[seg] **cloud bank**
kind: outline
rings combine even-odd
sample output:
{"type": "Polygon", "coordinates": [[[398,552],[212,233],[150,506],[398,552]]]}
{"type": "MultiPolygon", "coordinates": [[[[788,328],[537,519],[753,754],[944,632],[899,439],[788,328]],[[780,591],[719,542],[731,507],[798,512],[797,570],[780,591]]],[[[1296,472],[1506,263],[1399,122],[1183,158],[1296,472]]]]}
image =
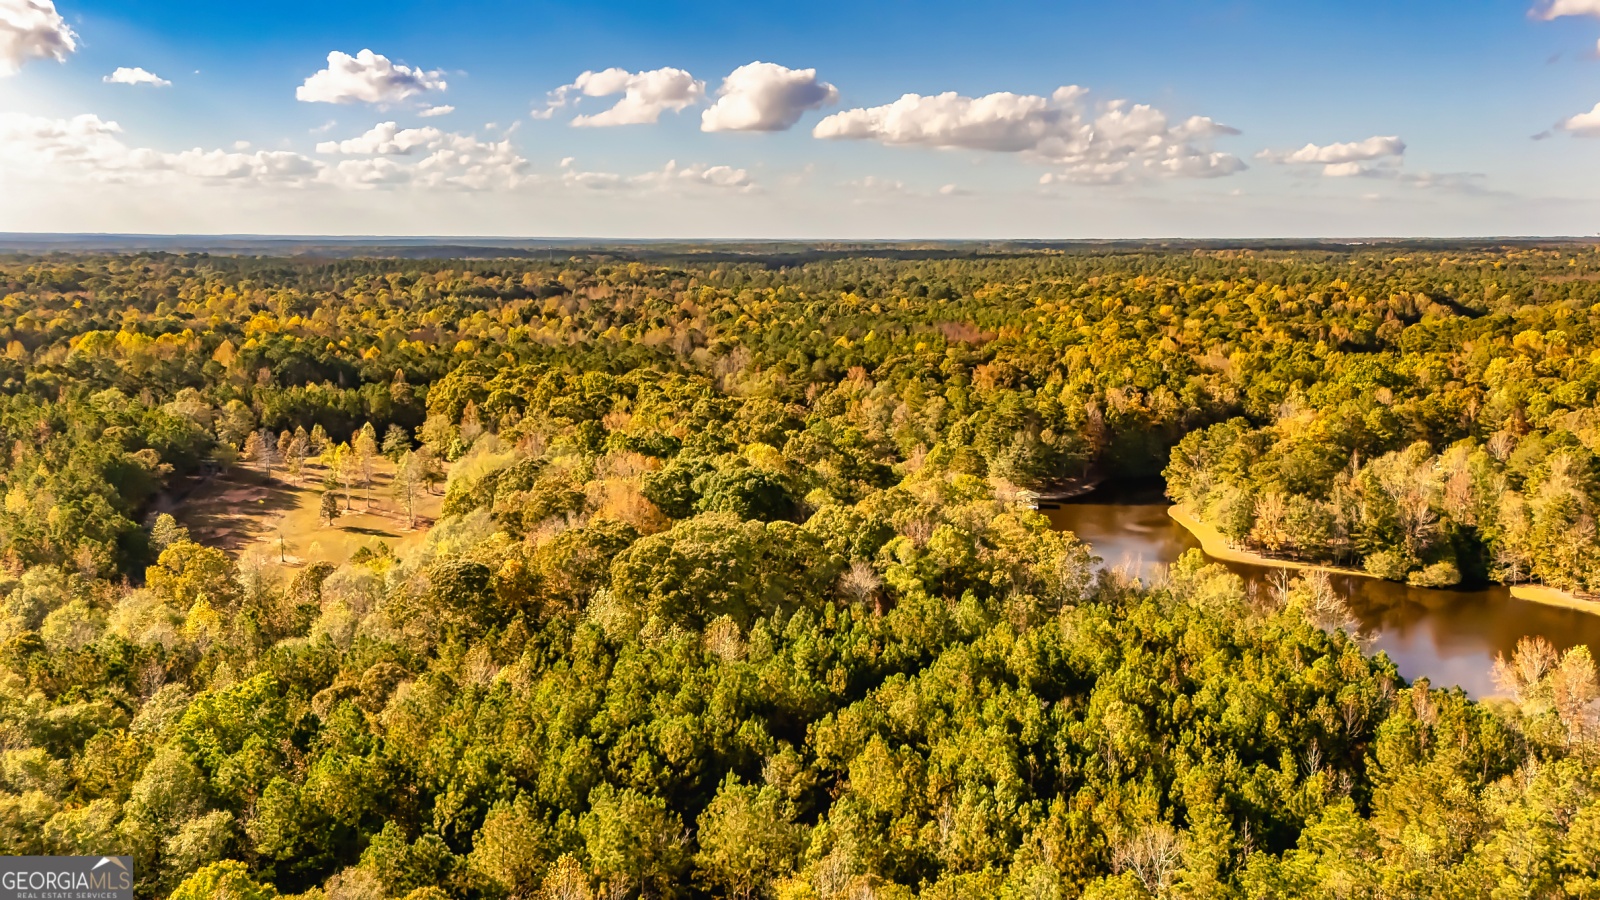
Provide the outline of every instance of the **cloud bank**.
{"type": "Polygon", "coordinates": [[[1092,110],[1085,105],[1086,89],[1070,86],[1058,89],[1050,97],[1002,92],[971,98],[952,92],[928,96],[911,93],[887,105],[847,110],[825,118],[813,130],[814,137],[827,140],[871,140],[882,144],[1017,154],[1056,168],[1040,180],[1044,183],[1115,183],[1155,177],[1207,178],[1231,175],[1247,167],[1237,156],[1211,149],[1213,139],[1239,133],[1206,117],[1195,116],[1173,125],[1165,114],[1150,106],[1117,99],[1092,110]]]}
{"type": "Polygon", "coordinates": [[[288,151],[258,151],[251,153],[235,151],[193,149],[174,153],[130,147],[121,140],[122,127],[90,113],[60,120],[6,112],[0,115],[0,168],[68,181],[93,182],[132,182],[157,180],[169,176],[185,176],[204,181],[251,181],[261,183],[290,183],[306,181],[317,174],[317,164],[302,155],[288,151]]]}
{"type": "Polygon", "coordinates": [[[339,187],[362,188],[407,184],[425,188],[471,190],[512,189],[529,183],[526,160],[517,153],[509,138],[486,140],[471,135],[443,133],[436,129],[397,129],[387,122],[350,141],[322,143],[319,152],[365,156],[331,164],[288,150],[249,150],[242,143],[231,150],[195,148],[174,153],[126,144],[120,124],[89,114],[61,119],[0,112],[0,170],[63,183],[163,184],[178,180],[245,186],[339,187]],[[427,151],[415,163],[404,164],[393,159],[415,150],[427,151]]]}

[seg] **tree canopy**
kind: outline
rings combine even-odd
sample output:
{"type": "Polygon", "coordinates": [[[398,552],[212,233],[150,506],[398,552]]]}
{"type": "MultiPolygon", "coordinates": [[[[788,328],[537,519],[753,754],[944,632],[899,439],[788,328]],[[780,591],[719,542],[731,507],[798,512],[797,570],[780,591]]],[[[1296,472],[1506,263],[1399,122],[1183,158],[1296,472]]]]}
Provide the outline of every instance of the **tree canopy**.
{"type": "Polygon", "coordinates": [[[557,260],[248,259],[177,255],[0,258],[0,733],[0,850],[11,854],[126,853],[135,857],[139,896],[453,900],[548,898],[1600,897],[1600,693],[1591,654],[1529,640],[1496,667],[1506,696],[1483,702],[1399,673],[1342,630],[1327,583],[1314,575],[1263,594],[1192,553],[1152,587],[1095,568],[1089,549],[1029,508],[1026,492],[1165,472],[1171,495],[1237,542],[1274,555],[1343,562],[1422,585],[1537,580],[1578,592],[1600,589],[1595,528],[1600,251],[1588,244],[1281,249],[1128,248],[772,258],[724,253],[632,258],[595,251],[557,260]],[[390,489],[402,501],[444,479],[444,514],[416,549],[296,568],[229,556],[177,521],[186,488],[220,468],[251,465],[299,481],[306,459],[329,461],[325,517],[368,497],[380,454],[401,467],[390,489]]]}

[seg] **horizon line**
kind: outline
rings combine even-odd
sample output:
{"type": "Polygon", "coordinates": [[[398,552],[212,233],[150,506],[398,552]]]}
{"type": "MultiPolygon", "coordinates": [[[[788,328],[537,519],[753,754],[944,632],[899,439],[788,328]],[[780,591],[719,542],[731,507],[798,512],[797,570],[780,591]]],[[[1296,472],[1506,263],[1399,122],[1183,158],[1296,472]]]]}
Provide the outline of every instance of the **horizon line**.
{"type": "Polygon", "coordinates": [[[131,241],[236,241],[349,243],[420,242],[438,244],[454,244],[478,242],[583,245],[627,244],[840,244],[892,245],[897,244],[1064,244],[1180,242],[1193,243],[1250,243],[1305,242],[1339,244],[1377,243],[1503,241],[1528,242],[1600,243],[1600,234],[1331,235],[1279,235],[1200,236],[1168,235],[1075,237],[1012,236],[1006,237],[853,237],[831,236],[783,237],[676,236],[672,237],[605,237],[601,236],[397,234],[330,234],[219,232],[90,232],[0,231],[0,248],[14,242],[41,243],[102,240],[131,241]]]}

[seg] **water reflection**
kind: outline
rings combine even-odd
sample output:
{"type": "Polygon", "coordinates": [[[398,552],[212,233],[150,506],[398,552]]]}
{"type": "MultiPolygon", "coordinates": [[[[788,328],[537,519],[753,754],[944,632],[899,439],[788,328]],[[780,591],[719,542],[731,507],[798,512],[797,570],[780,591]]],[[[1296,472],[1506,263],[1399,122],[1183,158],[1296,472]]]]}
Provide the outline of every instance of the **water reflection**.
{"type": "MultiPolygon", "coordinates": [[[[1466,591],[1425,590],[1369,578],[1335,575],[1331,580],[1367,631],[1378,635],[1372,651],[1385,650],[1408,680],[1427,676],[1436,687],[1459,685],[1472,697],[1494,694],[1490,671],[1495,653],[1510,653],[1520,637],[1540,634],[1561,650],[1580,643],[1600,649],[1600,615],[1513,599],[1504,587],[1466,591]]],[[[1073,532],[1090,545],[1106,566],[1122,566],[1149,583],[1185,550],[1201,548],[1197,540],[1169,517],[1158,486],[1118,492],[1100,491],[1088,498],[1044,511],[1056,528],[1073,532]]],[[[1228,567],[1263,590],[1275,569],[1227,562],[1228,567]]]]}

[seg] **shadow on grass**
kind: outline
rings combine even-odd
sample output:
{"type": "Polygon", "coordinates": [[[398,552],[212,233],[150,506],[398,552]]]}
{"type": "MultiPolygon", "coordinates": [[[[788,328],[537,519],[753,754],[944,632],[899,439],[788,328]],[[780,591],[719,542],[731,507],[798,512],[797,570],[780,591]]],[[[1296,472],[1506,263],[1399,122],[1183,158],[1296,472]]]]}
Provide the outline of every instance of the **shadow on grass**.
{"type": "Polygon", "coordinates": [[[394,532],[365,526],[339,526],[341,530],[349,533],[372,537],[396,538],[399,535],[394,532]]]}
{"type": "MultiPolygon", "coordinates": [[[[162,503],[198,542],[237,554],[254,548],[270,554],[283,553],[316,560],[340,562],[362,546],[380,542],[395,548],[420,540],[434,520],[427,513],[437,509],[437,495],[428,495],[412,528],[402,511],[370,505],[363,485],[352,491],[353,504],[330,523],[319,514],[324,490],[321,467],[309,462],[301,485],[290,484],[280,469],[270,475],[243,466],[209,478],[174,487],[162,503]]],[[[393,476],[380,465],[369,496],[374,500],[386,496],[393,476]]],[[[344,507],[344,491],[336,492],[344,507]]]]}
{"type": "Polygon", "coordinates": [[[237,550],[274,533],[277,520],[301,506],[303,488],[296,488],[255,470],[239,468],[218,475],[195,487],[174,511],[175,517],[201,542],[228,550],[237,550]]]}

